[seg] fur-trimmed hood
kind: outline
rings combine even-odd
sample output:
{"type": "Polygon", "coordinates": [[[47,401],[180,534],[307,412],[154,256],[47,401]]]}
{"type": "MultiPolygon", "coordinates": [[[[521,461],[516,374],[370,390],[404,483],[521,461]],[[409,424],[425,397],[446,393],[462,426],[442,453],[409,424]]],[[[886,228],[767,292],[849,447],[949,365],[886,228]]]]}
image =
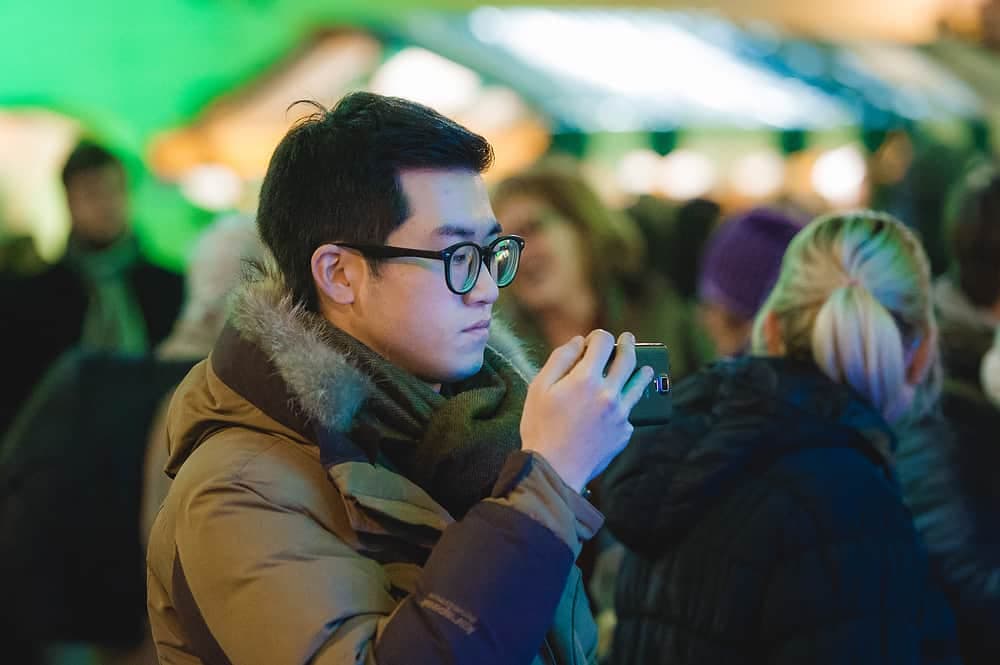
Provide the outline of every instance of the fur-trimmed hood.
{"type": "MultiPolygon", "coordinates": [[[[267,429],[268,419],[287,436],[291,430],[301,442],[314,443],[320,437],[346,433],[373,388],[371,375],[359,360],[344,353],[328,341],[333,328],[325,319],[297,304],[277,269],[271,263],[257,268],[232,295],[229,320],[198,379],[189,378],[180,387],[171,410],[188,408],[190,413],[181,418],[170,417],[171,423],[186,422],[184,429],[170,433],[171,460],[168,469],[175,471],[209,433],[228,424],[267,429]],[[206,374],[249,404],[234,404],[216,394],[206,394],[206,374]],[[247,422],[248,405],[260,413],[251,424],[247,422]]],[[[537,371],[508,327],[494,317],[488,347],[529,382],[537,371]]]]}

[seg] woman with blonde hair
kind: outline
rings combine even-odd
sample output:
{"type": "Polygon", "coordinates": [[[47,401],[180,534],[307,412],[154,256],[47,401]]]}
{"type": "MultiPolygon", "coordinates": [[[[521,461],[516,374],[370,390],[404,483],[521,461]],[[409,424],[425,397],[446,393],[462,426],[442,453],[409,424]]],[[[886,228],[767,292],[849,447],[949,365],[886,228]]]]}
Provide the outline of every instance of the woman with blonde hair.
{"type": "Polygon", "coordinates": [[[634,441],[605,476],[605,510],[611,530],[630,549],[619,580],[616,602],[618,621],[611,663],[726,663],[957,663],[953,619],[941,595],[930,585],[928,560],[900,495],[891,462],[895,439],[891,427],[923,412],[934,400],[939,380],[928,261],[914,234],[888,215],[862,211],[819,218],[800,231],[786,251],[778,281],[755,321],[752,356],[719,363],[676,386],[673,422],[634,441]]]}

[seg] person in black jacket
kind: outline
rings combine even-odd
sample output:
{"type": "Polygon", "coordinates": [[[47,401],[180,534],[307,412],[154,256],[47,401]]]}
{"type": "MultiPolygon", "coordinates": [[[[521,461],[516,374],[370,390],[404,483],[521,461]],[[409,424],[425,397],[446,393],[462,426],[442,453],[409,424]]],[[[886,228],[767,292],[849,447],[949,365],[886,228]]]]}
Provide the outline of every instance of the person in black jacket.
{"type": "Polygon", "coordinates": [[[630,550],[620,576],[616,600],[618,623],[610,661],[616,665],[645,664],[905,664],[958,662],[953,619],[942,595],[932,586],[927,558],[900,494],[890,462],[895,438],[888,423],[923,411],[935,396],[936,352],[927,260],[914,235],[889,216],[862,212],[818,219],[797,235],[786,254],[779,280],[756,320],[752,356],[718,363],[677,386],[672,423],[639,436],[606,474],[605,505],[609,528],[630,550]]]}
{"type": "Polygon", "coordinates": [[[941,419],[928,419],[901,435],[899,470],[905,496],[942,579],[957,616],[963,657],[970,665],[1000,664],[1000,487],[995,478],[1000,459],[1000,406],[990,399],[990,372],[980,374],[1000,324],[1000,193],[1000,176],[992,166],[974,170],[963,185],[947,225],[954,262],[952,271],[939,279],[935,288],[935,301],[941,333],[945,381],[941,404],[941,419]]]}
{"type": "Polygon", "coordinates": [[[5,366],[4,389],[0,398],[0,435],[4,431],[47,368],[66,350],[78,344],[90,350],[144,354],[169,335],[183,300],[183,278],[153,265],[141,257],[136,239],[127,229],[128,207],[126,175],[122,163],[107,149],[87,141],[80,143],[69,156],[62,173],[70,216],[71,231],[65,256],[50,268],[30,277],[6,277],[0,280],[0,343],[12,360],[5,366]]]}
{"type": "Polygon", "coordinates": [[[218,220],[198,238],[188,264],[185,306],[170,336],[150,354],[140,355],[72,348],[50,367],[0,442],[0,582],[6,602],[0,609],[0,621],[19,650],[10,662],[29,665],[52,653],[110,665],[142,665],[157,661],[147,624],[144,565],[147,533],[169,485],[163,470],[166,463],[166,435],[162,416],[174,388],[195,364],[208,355],[225,321],[227,296],[241,279],[245,261],[261,261],[265,254],[252,219],[234,214],[218,220]]]}

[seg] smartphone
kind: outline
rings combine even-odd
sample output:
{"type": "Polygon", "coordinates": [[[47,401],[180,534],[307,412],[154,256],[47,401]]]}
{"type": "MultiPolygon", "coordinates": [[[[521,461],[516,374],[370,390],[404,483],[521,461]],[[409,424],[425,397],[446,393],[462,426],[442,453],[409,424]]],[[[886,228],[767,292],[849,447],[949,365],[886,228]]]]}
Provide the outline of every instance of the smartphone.
{"type": "MultiPolygon", "coordinates": [[[[645,366],[651,367],[654,372],[654,378],[646,388],[641,398],[632,411],[629,420],[634,426],[662,425],[669,422],[672,414],[672,402],[669,351],[665,345],[660,343],[636,343],[635,348],[637,370],[645,366]]],[[[611,360],[616,356],[612,353],[611,360]]]]}

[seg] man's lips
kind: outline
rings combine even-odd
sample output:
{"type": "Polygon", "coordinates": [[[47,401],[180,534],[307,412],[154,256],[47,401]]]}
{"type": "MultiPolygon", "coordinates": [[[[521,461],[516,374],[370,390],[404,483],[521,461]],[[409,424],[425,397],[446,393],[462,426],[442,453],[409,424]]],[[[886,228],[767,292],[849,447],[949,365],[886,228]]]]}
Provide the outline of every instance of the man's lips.
{"type": "Polygon", "coordinates": [[[482,330],[488,330],[491,325],[491,319],[487,319],[480,321],[473,325],[463,329],[463,332],[468,332],[482,330]]]}

